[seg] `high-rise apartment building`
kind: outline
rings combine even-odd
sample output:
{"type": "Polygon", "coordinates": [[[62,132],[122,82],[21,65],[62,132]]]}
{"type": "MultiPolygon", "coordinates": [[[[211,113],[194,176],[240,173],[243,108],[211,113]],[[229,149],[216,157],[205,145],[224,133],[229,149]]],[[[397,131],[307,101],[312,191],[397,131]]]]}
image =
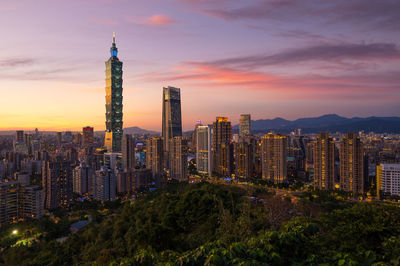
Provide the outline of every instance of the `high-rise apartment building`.
{"type": "Polygon", "coordinates": [[[17,222],[26,219],[37,219],[43,216],[44,212],[44,194],[43,190],[38,186],[26,186],[22,185],[18,182],[0,182],[0,225],[3,224],[17,222]]]}
{"type": "Polygon", "coordinates": [[[287,157],[288,143],[287,136],[276,134],[269,133],[263,137],[261,147],[262,173],[262,178],[271,181],[275,183],[281,183],[287,180],[287,157]]]}
{"type": "Polygon", "coordinates": [[[114,34],[112,46],[110,49],[111,56],[106,63],[106,122],[105,143],[105,147],[108,152],[120,152],[121,150],[123,131],[123,98],[122,94],[123,90],[122,85],[123,81],[122,76],[123,72],[122,69],[123,63],[119,60],[117,56],[118,52],[115,42],[115,34],[114,34]]]}
{"type": "Polygon", "coordinates": [[[254,172],[254,150],[255,140],[251,141],[240,140],[239,142],[235,143],[234,144],[235,169],[235,174],[237,178],[239,178],[248,179],[252,177],[254,172]]]}
{"type": "Polygon", "coordinates": [[[82,145],[84,147],[89,147],[93,146],[94,138],[94,128],[89,126],[85,127],[84,127],[82,131],[83,138],[82,145]]]}
{"type": "Polygon", "coordinates": [[[322,190],[330,190],[334,189],[335,183],[335,144],[332,138],[326,133],[320,133],[317,139],[313,145],[314,177],[314,186],[322,190]]]}
{"type": "Polygon", "coordinates": [[[364,193],[364,162],[363,145],[360,139],[356,133],[347,133],[340,143],[340,189],[346,191],[356,193],[364,193]]]}
{"type": "Polygon", "coordinates": [[[380,198],[387,195],[392,195],[399,196],[400,194],[400,164],[381,164],[377,166],[377,194],[379,198],[380,198]]]}
{"type": "Polygon", "coordinates": [[[226,164],[230,161],[230,154],[234,152],[229,150],[231,149],[230,144],[232,141],[232,130],[231,123],[227,117],[217,117],[215,122],[213,123],[212,142],[212,156],[213,158],[212,163],[213,171],[222,175],[232,172],[228,169],[226,167],[230,166],[226,164]],[[224,151],[221,150],[224,149],[224,151]]]}
{"type": "Polygon", "coordinates": [[[42,186],[45,191],[45,207],[48,209],[53,209],[59,207],[65,207],[72,203],[72,194],[73,190],[72,177],[72,170],[71,163],[66,161],[58,161],[56,162],[45,162],[42,167],[42,186]]]}
{"type": "Polygon", "coordinates": [[[244,138],[242,137],[249,136],[251,133],[251,115],[249,114],[242,114],[241,116],[240,114],[239,129],[239,137],[244,138]]]}
{"type": "Polygon", "coordinates": [[[211,150],[211,127],[207,126],[197,126],[195,136],[196,134],[196,142],[197,146],[196,153],[196,159],[197,171],[201,174],[211,176],[212,170],[211,165],[212,161],[211,150]]]}
{"type": "Polygon", "coordinates": [[[174,179],[181,181],[187,180],[188,176],[188,166],[187,155],[188,145],[186,140],[181,137],[175,137],[170,140],[169,148],[170,146],[169,157],[170,166],[169,169],[169,176],[174,179]]]}
{"type": "Polygon", "coordinates": [[[135,149],[134,151],[135,145],[135,139],[129,134],[124,134],[122,140],[122,165],[123,169],[133,169],[135,166],[135,149]]]}
{"type": "Polygon", "coordinates": [[[113,170],[112,170],[106,167],[108,166],[103,166],[100,170],[96,171],[95,177],[94,188],[94,197],[95,199],[103,202],[106,201],[111,201],[115,200],[116,196],[116,177],[113,170]]]}
{"type": "Polygon", "coordinates": [[[168,167],[168,160],[169,144],[171,143],[168,141],[172,138],[182,136],[181,106],[180,89],[168,86],[163,88],[162,111],[162,136],[164,148],[166,164],[168,167]]]}
{"type": "Polygon", "coordinates": [[[92,194],[93,192],[93,171],[91,167],[87,166],[85,162],[81,162],[80,165],[73,169],[73,192],[74,192],[81,195],[88,194],[92,194]]]}
{"type": "Polygon", "coordinates": [[[164,151],[163,147],[164,147],[162,139],[158,137],[154,137],[146,140],[146,168],[151,169],[153,177],[154,177],[163,173],[164,151]]]}

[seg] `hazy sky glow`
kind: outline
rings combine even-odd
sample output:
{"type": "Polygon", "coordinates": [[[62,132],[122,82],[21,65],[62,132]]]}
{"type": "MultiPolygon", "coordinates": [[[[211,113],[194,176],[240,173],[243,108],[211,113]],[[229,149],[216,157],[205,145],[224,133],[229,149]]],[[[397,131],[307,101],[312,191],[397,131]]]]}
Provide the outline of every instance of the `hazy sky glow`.
{"type": "Polygon", "coordinates": [[[23,128],[30,129],[37,127],[43,130],[78,130],[87,125],[95,126],[95,130],[103,130],[105,117],[105,62],[108,58],[112,39],[112,32],[116,31],[119,57],[124,63],[124,127],[137,126],[148,129],[160,130],[162,86],[181,87],[183,125],[185,130],[192,129],[195,121],[212,122],[216,116],[227,116],[236,123],[241,113],[251,113],[253,119],[281,117],[289,119],[333,113],[345,116],[400,116],[400,0],[340,0],[336,1],[296,0],[108,0],[1,0],[0,5],[0,21],[2,37],[0,60],[0,130],[23,128]]]}

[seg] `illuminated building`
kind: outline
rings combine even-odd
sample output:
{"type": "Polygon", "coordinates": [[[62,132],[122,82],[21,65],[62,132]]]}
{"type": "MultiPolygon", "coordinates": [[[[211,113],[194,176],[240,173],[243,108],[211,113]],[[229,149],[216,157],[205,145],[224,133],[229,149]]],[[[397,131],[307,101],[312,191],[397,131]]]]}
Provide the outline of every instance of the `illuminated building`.
{"type": "Polygon", "coordinates": [[[181,181],[187,180],[188,174],[187,149],[188,151],[187,141],[181,137],[175,137],[170,140],[169,148],[170,146],[169,157],[170,166],[169,168],[170,172],[169,173],[171,178],[181,181]]]}
{"type": "Polygon", "coordinates": [[[377,166],[377,194],[380,199],[383,196],[389,195],[393,195],[400,196],[400,164],[381,164],[377,166]]]}
{"type": "Polygon", "coordinates": [[[347,133],[340,143],[340,184],[341,190],[356,193],[364,193],[364,166],[363,145],[360,139],[356,133],[347,133]]]}
{"type": "Polygon", "coordinates": [[[212,171],[211,164],[212,160],[211,153],[211,128],[208,126],[198,126],[197,125],[195,134],[196,136],[197,149],[196,150],[196,160],[197,170],[200,174],[204,174],[210,176],[211,176],[212,171]]]}
{"type": "Polygon", "coordinates": [[[169,167],[168,166],[168,155],[169,149],[170,139],[175,137],[182,136],[181,106],[180,89],[168,86],[163,88],[162,111],[162,136],[164,148],[165,158],[165,166],[169,167]]]}
{"type": "Polygon", "coordinates": [[[288,142],[287,137],[279,134],[275,134],[269,133],[263,137],[261,147],[262,173],[262,178],[270,181],[276,183],[281,183],[287,180],[287,158],[288,142]]]}
{"type": "Polygon", "coordinates": [[[135,145],[135,141],[131,134],[124,134],[122,140],[122,165],[123,169],[133,169],[135,166],[135,149],[134,151],[135,145]]]}
{"type": "Polygon", "coordinates": [[[83,147],[89,147],[93,146],[94,134],[94,128],[89,126],[82,128],[83,141],[82,142],[83,147]]]}
{"type": "Polygon", "coordinates": [[[108,152],[120,152],[121,148],[123,132],[123,99],[122,94],[123,90],[122,85],[123,82],[122,77],[123,72],[122,69],[123,63],[119,60],[117,56],[118,50],[115,43],[115,34],[114,34],[112,46],[110,49],[111,56],[106,63],[106,122],[105,143],[105,147],[108,152]]]}
{"type": "Polygon", "coordinates": [[[70,162],[64,161],[62,162],[46,162],[43,164],[42,175],[42,186],[45,191],[45,207],[48,209],[53,209],[59,207],[65,207],[72,203],[73,182],[72,181],[72,167],[70,166],[70,162]]]}
{"type": "Polygon", "coordinates": [[[106,201],[111,201],[115,200],[116,194],[116,178],[113,170],[112,170],[106,167],[108,166],[103,166],[100,170],[96,171],[94,183],[94,197],[95,199],[103,202],[106,201]]]}
{"type": "Polygon", "coordinates": [[[249,136],[251,133],[251,115],[249,114],[242,114],[241,116],[240,114],[239,129],[239,137],[241,138],[247,136],[249,136]]]}
{"type": "Polygon", "coordinates": [[[93,180],[93,173],[91,168],[84,163],[86,162],[81,162],[81,164],[74,169],[73,170],[73,192],[82,195],[92,192],[93,180]]]}
{"type": "Polygon", "coordinates": [[[153,177],[163,173],[163,160],[164,156],[163,147],[163,141],[161,138],[157,137],[153,137],[146,140],[146,168],[151,169],[153,177]]]}
{"type": "Polygon", "coordinates": [[[254,152],[255,140],[245,141],[246,140],[242,140],[234,144],[235,171],[235,174],[236,178],[242,178],[247,179],[252,177],[253,176],[254,168],[254,152]]]}
{"type": "Polygon", "coordinates": [[[230,162],[230,157],[231,151],[228,152],[229,146],[232,140],[232,130],[231,123],[227,117],[217,117],[215,122],[213,123],[212,142],[212,153],[213,159],[212,163],[213,171],[222,175],[230,174],[231,173],[230,169],[227,169],[228,165],[226,163],[230,162]]]}
{"type": "Polygon", "coordinates": [[[313,146],[313,150],[314,172],[314,186],[322,190],[330,190],[334,189],[335,183],[335,144],[332,138],[326,133],[320,133],[316,141],[313,146]]]}

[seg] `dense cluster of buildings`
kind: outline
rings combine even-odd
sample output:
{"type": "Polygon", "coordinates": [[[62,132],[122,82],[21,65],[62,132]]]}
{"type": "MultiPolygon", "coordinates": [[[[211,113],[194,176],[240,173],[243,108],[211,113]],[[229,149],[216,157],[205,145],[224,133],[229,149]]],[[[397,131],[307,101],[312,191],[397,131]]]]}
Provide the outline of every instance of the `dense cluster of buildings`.
{"type": "Polygon", "coordinates": [[[368,191],[375,190],[379,196],[400,195],[400,136],[394,136],[358,133],[336,134],[321,133],[317,135],[302,135],[300,130],[287,135],[272,132],[267,134],[251,133],[251,114],[244,114],[240,116],[238,129],[233,129],[228,117],[217,117],[212,124],[204,125],[198,121],[193,132],[182,134],[181,93],[179,88],[165,87],[162,92],[162,129],[161,136],[123,134],[122,62],[117,57],[118,51],[114,38],[111,49],[111,56],[106,63],[106,133],[95,133],[93,127],[87,126],[80,132],[58,132],[54,134],[42,134],[37,129],[29,134],[21,130],[17,131],[11,143],[6,141],[0,143],[0,224],[20,221],[29,218],[40,218],[46,209],[52,209],[70,206],[75,200],[84,198],[105,201],[115,200],[119,196],[131,195],[145,189],[162,187],[169,181],[186,181],[191,177],[218,178],[235,179],[245,181],[260,179],[276,184],[301,182],[308,183],[321,190],[342,190],[358,194],[364,194],[368,191]],[[189,162],[196,166],[189,171],[189,162]]]}

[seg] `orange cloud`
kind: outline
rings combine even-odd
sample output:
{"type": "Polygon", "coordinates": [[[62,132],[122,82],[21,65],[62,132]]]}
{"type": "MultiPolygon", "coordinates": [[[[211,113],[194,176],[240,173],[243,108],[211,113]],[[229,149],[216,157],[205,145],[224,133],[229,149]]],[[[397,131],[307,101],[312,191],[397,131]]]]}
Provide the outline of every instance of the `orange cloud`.
{"type": "Polygon", "coordinates": [[[144,18],[137,18],[127,17],[126,19],[128,22],[145,25],[156,26],[165,26],[178,23],[177,21],[173,19],[166,15],[161,14],[157,14],[152,16],[144,18]]]}

